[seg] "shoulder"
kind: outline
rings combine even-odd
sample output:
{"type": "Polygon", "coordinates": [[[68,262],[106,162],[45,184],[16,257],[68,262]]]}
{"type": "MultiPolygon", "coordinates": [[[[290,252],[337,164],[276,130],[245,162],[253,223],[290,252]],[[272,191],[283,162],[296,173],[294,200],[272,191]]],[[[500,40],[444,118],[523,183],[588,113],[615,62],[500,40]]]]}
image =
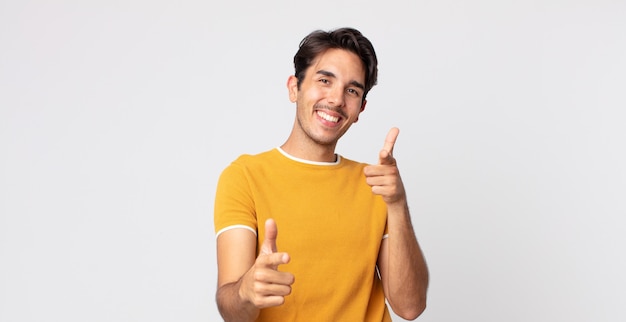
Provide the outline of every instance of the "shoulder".
{"type": "Polygon", "coordinates": [[[357,161],[341,156],[341,163],[344,167],[361,169],[369,165],[369,164],[357,161]]]}
{"type": "Polygon", "coordinates": [[[279,153],[275,149],[267,151],[256,154],[243,154],[239,156],[228,165],[226,167],[223,172],[235,171],[253,168],[270,164],[276,161],[279,153]]]}
{"type": "Polygon", "coordinates": [[[272,149],[267,151],[256,154],[243,154],[233,161],[232,164],[245,166],[248,165],[252,165],[263,164],[269,161],[277,159],[281,155],[276,149],[272,149]]]}

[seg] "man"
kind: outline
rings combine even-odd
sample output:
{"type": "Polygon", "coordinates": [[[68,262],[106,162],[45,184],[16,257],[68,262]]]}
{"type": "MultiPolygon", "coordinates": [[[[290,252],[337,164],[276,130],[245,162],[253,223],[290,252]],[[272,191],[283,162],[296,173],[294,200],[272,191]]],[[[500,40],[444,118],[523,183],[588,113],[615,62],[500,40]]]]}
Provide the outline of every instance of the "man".
{"type": "Polygon", "coordinates": [[[284,144],[278,148],[256,155],[242,155],[224,170],[218,183],[215,204],[215,227],[217,235],[218,278],[217,305],[224,319],[230,321],[391,321],[385,299],[396,314],[406,319],[415,319],[425,310],[428,281],[428,270],[412,226],[407,203],[407,197],[392,153],[399,129],[392,128],[384,142],[377,165],[368,165],[348,160],[335,153],[336,142],[358,119],[366,104],[366,94],[377,82],[377,59],[371,43],[358,31],[347,27],[329,32],[316,31],[304,38],[294,58],[295,75],[288,77],[287,86],[291,102],[296,103],[296,116],[292,131],[284,144]]]}

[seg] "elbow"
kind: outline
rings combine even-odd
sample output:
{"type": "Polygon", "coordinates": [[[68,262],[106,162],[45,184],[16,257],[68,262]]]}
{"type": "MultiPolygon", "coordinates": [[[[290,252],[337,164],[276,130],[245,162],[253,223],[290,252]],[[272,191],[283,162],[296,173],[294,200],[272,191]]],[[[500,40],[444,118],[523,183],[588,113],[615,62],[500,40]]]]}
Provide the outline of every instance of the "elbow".
{"type": "Polygon", "coordinates": [[[406,320],[411,320],[411,321],[416,319],[425,311],[426,307],[426,298],[424,297],[417,302],[410,305],[407,305],[403,307],[399,307],[395,308],[392,306],[394,313],[400,317],[406,320]]]}
{"type": "Polygon", "coordinates": [[[406,320],[412,321],[413,320],[417,319],[424,311],[426,307],[424,304],[423,306],[415,307],[399,312],[397,312],[393,311],[400,317],[406,320]]]}

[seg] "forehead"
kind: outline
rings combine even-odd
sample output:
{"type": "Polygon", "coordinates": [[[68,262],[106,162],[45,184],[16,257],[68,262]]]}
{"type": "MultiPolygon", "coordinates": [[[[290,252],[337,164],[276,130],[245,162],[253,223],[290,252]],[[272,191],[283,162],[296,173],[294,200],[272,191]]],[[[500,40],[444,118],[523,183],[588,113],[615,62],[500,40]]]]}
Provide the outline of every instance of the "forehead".
{"type": "Polygon", "coordinates": [[[322,70],[331,72],[339,78],[343,78],[347,81],[355,81],[363,83],[365,79],[365,68],[359,56],[352,52],[342,49],[338,49],[332,48],[320,53],[309,68],[310,73],[306,73],[312,76],[322,70]]]}

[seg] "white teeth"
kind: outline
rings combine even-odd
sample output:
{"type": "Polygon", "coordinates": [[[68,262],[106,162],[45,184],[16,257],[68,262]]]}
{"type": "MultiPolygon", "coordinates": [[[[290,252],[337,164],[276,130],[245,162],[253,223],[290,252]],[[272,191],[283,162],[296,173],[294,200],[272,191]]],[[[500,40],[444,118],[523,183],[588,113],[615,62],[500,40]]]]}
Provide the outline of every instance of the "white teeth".
{"type": "Polygon", "coordinates": [[[322,111],[318,111],[318,115],[324,119],[330,122],[334,122],[335,123],[339,121],[339,117],[332,116],[322,111]]]}

